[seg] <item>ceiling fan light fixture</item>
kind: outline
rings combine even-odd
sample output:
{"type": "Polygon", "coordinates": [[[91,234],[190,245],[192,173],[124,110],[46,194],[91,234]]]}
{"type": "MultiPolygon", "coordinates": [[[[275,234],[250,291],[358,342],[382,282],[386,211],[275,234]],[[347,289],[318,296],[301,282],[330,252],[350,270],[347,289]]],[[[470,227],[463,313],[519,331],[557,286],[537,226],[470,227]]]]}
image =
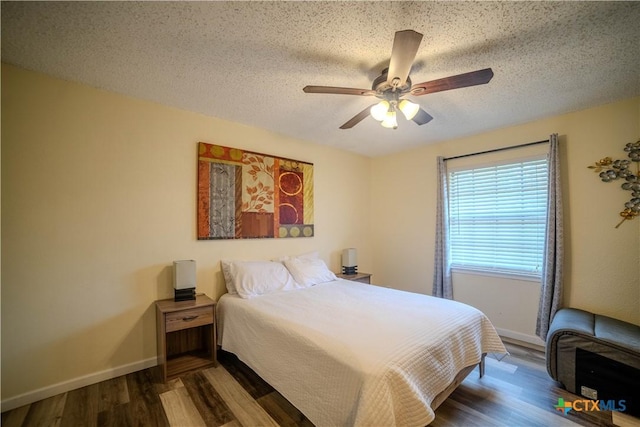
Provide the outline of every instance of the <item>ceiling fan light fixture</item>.
{"type": "Polygon", "coordinates": [[[389,111],[384,119],[381,124],[383,127],[391,129],[396,129],[398,126],[396,116],[396,112],[394,111],[389,111]]]}
{"type": "Polygon", "coordinates": [[[398,107],[403,114],[407,120],[411,120],[415,117],[419,110],[421,106],[403,98],[399,103],[398,107]]]}
{"type": "Polygon", "coordinates": [[[389,111],[389,104],[385,99],[377,104],[371,107],[370,111],[371,115],[374,119],[378,121],[384,121],[389,111]]]}
{"type": "Polygon", "coordinates": [[[370,115],[386,128],[397,128],[397,110],[400,110],[407,120],[412,120],[418,125],[423,125],[431,121],[433,117],[415,103],[401,98],[406,95],[418,96],[488,83],[494,75],[492,69],[488,68],[419,83],[414,85],[409,75],[424,34],[411,30],[402,30],[395,33],[389,66],[383,69],[381,74],[373,80],[371,89],[325,86],[304,86],[303,91],[307,93],[353,95],[360,96],[374,96],[382,100],[377,104],[365,108],[341,126],[340,129],[350,129],[370,115]]]}

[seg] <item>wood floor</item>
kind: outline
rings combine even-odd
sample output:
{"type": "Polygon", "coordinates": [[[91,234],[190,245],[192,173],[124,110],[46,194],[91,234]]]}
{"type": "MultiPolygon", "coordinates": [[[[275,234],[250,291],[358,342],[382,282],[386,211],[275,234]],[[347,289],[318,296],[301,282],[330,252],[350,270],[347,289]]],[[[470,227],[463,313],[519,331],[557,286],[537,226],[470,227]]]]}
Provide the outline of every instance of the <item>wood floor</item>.
{"type": "MultiPolygon", "coordinates": [[[[65,393],[2,413],[1,420],[3,427],[26,426],[249,426],[312,426],[309,420],[237,358],[229,353],[219,352],[220,366],[190,374],[165,384],[161,383],[159,370],[155,367],[65,393]]],[[[640,425],[640,420],[612,412],[570,412],[566,416],[554,409],[559,397],[575,401],[577,397],[559,388],[546,372],[543,353],[507,343],[510,354],[500,362],[488,356],[485,376],[480,379],[476,368],[463,383],[438,409],[432,426],[580,426],[640,425]]]]}

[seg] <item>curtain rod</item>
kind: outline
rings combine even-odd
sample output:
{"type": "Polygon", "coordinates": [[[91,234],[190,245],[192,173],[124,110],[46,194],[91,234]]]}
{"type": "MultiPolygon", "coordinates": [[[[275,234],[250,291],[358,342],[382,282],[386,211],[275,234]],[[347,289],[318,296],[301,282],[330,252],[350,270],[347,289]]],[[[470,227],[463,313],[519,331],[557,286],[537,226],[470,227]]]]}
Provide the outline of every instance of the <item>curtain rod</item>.
{"type": "Polygon", "coordinates": [[[517,145],[500,148],[485,151],[466,154],[444,158],[444,161],[461,158],[479,155],[508,150],[518,148],[535,145],[549,142],[548,138],[547,140],[544,140],[533,142],[517,145]]]}

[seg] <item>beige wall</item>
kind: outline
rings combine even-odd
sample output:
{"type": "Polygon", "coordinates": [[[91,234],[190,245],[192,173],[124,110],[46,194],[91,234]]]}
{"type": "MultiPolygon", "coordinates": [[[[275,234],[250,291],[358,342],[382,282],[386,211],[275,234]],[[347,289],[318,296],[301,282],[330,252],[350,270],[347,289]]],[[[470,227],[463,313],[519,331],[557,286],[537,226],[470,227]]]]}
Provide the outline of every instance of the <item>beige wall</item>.
{"type": "Polygon", "coordinates": [[[331,148],[288,138],[274,133],[126,97],[3,65],[2,76],[2,400],[97,373],[154,359],[156,351],[154,300],[172,296],[171,267],[173,259],[195,259],[197,263],[197,291],[216,297],[225,290],[218,263],[221,258],[264,259],[316,250],[335,272],[339,269],[339,252],[345,247],[357,247],[361,270],[371,270],[369,231],[370,159],[331,148]],[[196,241],[196,149],[198,140],[298,159],[315,163],[315,238],[265,239],[234,241],[196,241]]]}
{"type": "MultiPolygon", "coordinates": [[[[590,310],[640,324],[640,218],[627,222],[618,229],[613,228],[621,218],[617,215],[631,194],[619,188],[620,182],[603,184],[595,173],[586,167],[603,157],[626,158],[623,148],[626,143],[636,141],[640,136],[640,97],[625,101],[443,143],[425,147],[373,160],[372,189],[372,236],[375,283],[394,285],[402,289],[430,294],[432,285],[436,182],[436,156],[441,155],[445,157],[547,139],[551,133],[558,133],[560,137],[563,172],[566,258],[565,269],[565,305],[590,310]]],[[[453,277],[455,298],[481,308],[501,331],[511,332],[515,338],[531,337],[535,332],[535,318],[540,284],[457,274],[453,277]]]]}
{"type": "MultiPolygon", "coordinates": [[[[374,283],[422,293],[431,293],[435,207],[435,158],[544,139],[552,132],[559,132],[563,146],[567,250],[566,303],[640,324],[640,219],[614,229],[618,213],[628,194],[600,181],[586,166],[606,155],[621,157],[623,145],[640,137],[640,98],[384,157],[371,159],[229,122],[126,97],[2,65],[2,402],[43,395],[61,388],[140,366],[155,361],[154,300],[171,296],[171,261],[190,257],[198,262],[198,291],[217,298],[224,290],[218,262],[222,258],[264,259],[318,249],[333,270],[339,269],[339,252],[345,247],[357,247],[360,270],[374,273],[374,283]],[[313,162],[315,166],[315,237],[308,239],[274,239],[235,241],[196,241],[196,143],[200,140],[313,162]]],[[[485,310],[499,328],[531,334],[531,321],[521,314],[534,311],[538,301],[527,301],[523,310],[504,313],[493,304],[496,298],[520,301],[523,293],[536,294],[530,283],[485,283],[493,292],[485,292],[469,278],[456,277],[456,296],[485,310]],[[495,296],[507,287],[512,293],[495,296]]]]}

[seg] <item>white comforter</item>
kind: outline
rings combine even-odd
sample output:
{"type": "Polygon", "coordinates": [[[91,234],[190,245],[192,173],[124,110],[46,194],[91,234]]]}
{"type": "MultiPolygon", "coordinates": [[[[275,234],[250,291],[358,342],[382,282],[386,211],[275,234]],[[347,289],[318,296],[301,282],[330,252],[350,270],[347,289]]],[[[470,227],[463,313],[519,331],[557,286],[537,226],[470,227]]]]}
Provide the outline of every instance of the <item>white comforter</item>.
{"type": "Polygon", "coordinates": [[[434,397],[444,390],[462,368],[479,363],[482,353],[507,353],[493,326],[485,315],[476,309],[458,302],[343,280],[338,280],[303,289],[279,292],[248,299],[226,294],[221,297],[217,306],[219,342],[224,350],[234,353],[302,412],[317,426],[423,426],[435,419],[430,404],[434,397]]]}

